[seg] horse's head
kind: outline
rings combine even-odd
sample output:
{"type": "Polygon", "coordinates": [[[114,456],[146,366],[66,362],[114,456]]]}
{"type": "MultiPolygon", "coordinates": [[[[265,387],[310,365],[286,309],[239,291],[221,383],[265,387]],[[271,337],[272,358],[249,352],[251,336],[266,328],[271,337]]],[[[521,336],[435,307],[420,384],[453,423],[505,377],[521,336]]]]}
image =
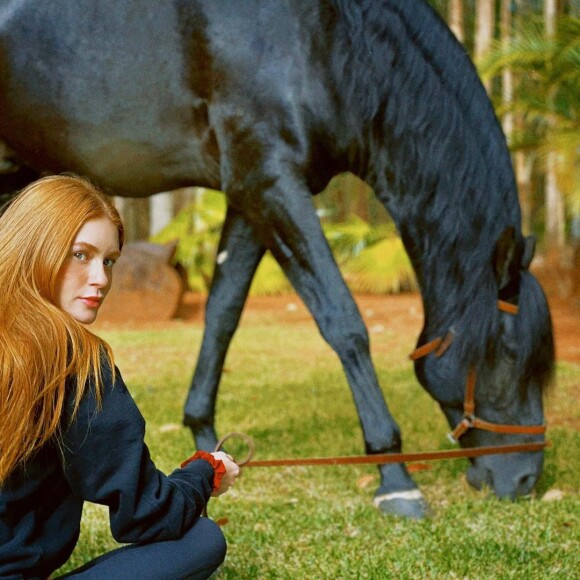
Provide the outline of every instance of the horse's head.
{"type": "MultiPolygon", "coordinates": [[[[551,321],[546,299],[536,279],[528,270],[534,251],[533,237],[516,240],[513,228],[503,232],[496,244],[489,270],[490,283],[485,287],[474,290],[472,301],[457,321],[452,322],[449,346],[445,344],[428,356],[419,358],[416,363],[417,375],[424,386],[439,403],[460,444],[464,447],[479,447],[543,441],[543,390],[550,380],[554,359],[554,353],[551,321]]],[[[498,496],[513,498],[531,493],[542,471],[544,453],[537,451],[484,456],[473,459],[467,474],[468,483],[479,489],[488,485],[498,496]]]]}

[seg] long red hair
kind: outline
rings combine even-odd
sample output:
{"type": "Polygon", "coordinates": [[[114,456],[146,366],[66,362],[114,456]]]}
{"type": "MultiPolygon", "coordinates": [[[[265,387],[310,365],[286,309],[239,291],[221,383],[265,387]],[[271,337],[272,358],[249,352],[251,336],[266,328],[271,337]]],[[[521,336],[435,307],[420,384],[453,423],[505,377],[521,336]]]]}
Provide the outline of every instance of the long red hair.
{"type": "Polygon", "coordinates": [[[118,228],[120,249],[124,240],[123,224],[112,202],[88,181],[75,176],[58,175],[42,178],[26,187],[8,207],[0,219],[0,484],[58,432],[66,396],[67,377],[76,377],[75,412],[90,380],[99,394],[101,390],[101,357],[107,357],[113,369],[113,356],[109,346],[56,305],[59,272],[68,256],[77,231],[89,220],[106,217],[118,228]]]}

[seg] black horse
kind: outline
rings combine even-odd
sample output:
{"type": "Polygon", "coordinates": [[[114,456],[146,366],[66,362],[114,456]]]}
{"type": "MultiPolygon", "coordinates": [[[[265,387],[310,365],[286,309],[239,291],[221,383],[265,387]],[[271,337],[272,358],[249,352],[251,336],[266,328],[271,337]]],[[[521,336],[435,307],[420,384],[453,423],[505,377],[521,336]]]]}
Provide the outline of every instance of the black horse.
{"type": "MultiPolygon", "coordinates": [[[[519,204],[508,150],[490,102],[466,53],[434,11],[421,0],[156,0],[76,0],[0,0],[0,137],[32,170],[73,171],[85,175],[117,195],[142,196],[195,184],[224,190],[229,204],[207,308],[205,334],[185,411],[185,424],[190,426],[201,449],[213,448],[215,399],[227,349],[238,324],[253,275],[266,249],[271,251],[313,315],[322,334],[341,359],[358,410],[367,454],[401,450],[401,434],[384,401],[371,360],[367,330],[329,250],[311,200],[337,172],[350,171],[368,182],[395,221],[414,266],[422,291],[425,319],[419,345],[441,336],[454,337],[448,348],[415,360],[418,380],[438,402],[452,427],[462,420],[467,377],[476,375],[475,414],[493,424],[542,425],[542,389],[549,379],[554,357],[550,316],[542,290],[528,268],[534,246],[521,235],[519,204]],[[506,303],[519,304],[519,314],[504,312],[506,303]]],[[[489,484],[500,497],[529,494],[542,470],[542,452],[489,456],[473,460],[467,479],[478,488],[489,484]]],[[[385,512],[421,517],[428,508],[403,465],[380,466],[381,482],[374,501],[385,512]]],[[[460,439],[464,446],[543,440],[540,428],[523,433],[512,434],[470,428],[460,439]]]]}

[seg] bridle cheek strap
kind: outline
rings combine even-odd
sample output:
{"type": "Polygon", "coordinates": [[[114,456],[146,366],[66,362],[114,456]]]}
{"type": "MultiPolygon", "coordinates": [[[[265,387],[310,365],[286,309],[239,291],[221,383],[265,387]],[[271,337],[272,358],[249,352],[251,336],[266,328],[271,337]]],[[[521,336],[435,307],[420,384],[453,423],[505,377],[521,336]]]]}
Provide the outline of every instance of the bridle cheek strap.
{"type": "MultiPolygon", "coordinates": [[[[475,416],[475,396],[476,372],[474,368],[470,368],[467,379],[464,402],[464,417],[449,435],[450,441],[457,443],[460,437],[472,428],[503,434],[543,435],[546,430],[546,425],[516,425],[498,424],[483,420],[475,416]]],[[[419,347],[410,354],[411,360],[417,360],[431,353],[438,357],[442,356],[453,340],[454,333],[451,329],[444,338],[438,337],[419,347]]],[[[514,315],[518,313],[518,306],[498,299],[497,304],[499,310],[514,315]]]]}

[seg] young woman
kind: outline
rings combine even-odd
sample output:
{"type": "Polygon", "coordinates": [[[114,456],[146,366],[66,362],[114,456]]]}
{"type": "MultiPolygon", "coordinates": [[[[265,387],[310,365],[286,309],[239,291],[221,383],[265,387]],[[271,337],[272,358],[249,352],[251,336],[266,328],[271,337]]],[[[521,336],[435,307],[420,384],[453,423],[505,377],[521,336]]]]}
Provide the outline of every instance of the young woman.
{"type": "Polygon", "coordinates": [[[211,495],[220,495],[232,485],[240,470],[227,454],[198,452],[168,476],[156,469],[144,440],[145,423],[114,364],[110,347],[84,327],[94,321],[111,284],[114,264],[123,246],[123,227],[115,207],[91,184],[74,176],[50,176],[36,181],[19,194],[0,219],[0,578],[45,579],[68,560],[78,539],[84,500],[109,506],[111,532],[117,541],[131,545],[107,553],[66,576],[75,578],[124,579],[176,579],[208,577],[225,558],[225,540],[217,524],[200,515],[211,495]]]}

